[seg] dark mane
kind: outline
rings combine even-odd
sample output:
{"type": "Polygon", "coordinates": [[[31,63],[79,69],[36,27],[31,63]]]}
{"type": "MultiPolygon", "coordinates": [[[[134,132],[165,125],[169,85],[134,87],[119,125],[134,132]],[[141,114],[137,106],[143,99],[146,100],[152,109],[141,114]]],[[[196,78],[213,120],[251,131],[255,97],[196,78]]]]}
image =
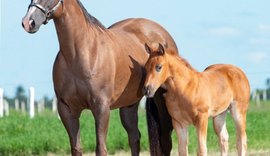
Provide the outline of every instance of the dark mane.
{"type": "Polygon", "coordinates": [[[83,12],[84,15],[86,19],[87,20],[91,23],[92,23],[98,26],[102,29],[106,29],[106,28],[101,22],[91,15],[90,15],[82,4],[79,0],[77,0],[77,2],[83,12]]]}

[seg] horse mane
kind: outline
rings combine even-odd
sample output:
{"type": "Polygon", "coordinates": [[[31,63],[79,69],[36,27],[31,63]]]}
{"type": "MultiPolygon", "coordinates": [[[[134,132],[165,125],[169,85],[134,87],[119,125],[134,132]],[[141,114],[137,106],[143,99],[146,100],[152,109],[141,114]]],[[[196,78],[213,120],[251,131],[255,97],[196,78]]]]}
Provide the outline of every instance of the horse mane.
{"type": "Polygon", "coordinates": [[[192,70],[195,70],[196,71],[190,64],[187,60],[180,56],[181,57],[178,57],[181,62],[188,68],[192,70]]]}
{"type": "Polygon", "coordinates": [[[80,1],[81,0],[77,0],[77,2],[83,12],[84,15],[86,20],[89,21],[89,22],[94,24],[95,25],[96,25],[102,29],[106,29],[106,27],[97,19],[93,16],[89,14],[87,10],[85,8],[80,1]]]}
{"type": "Polygon", "coordinates": [[[188,68],[192,70],[196,71],[196,69],[194,69],[191,65],[186,59],[181,56],[176,54],[173,50],[169,49],[168,48],[166,52],[171,55],[173,55],[176,59],[177,57],[177,60],[181,62],[183,64],[188,68]]]}

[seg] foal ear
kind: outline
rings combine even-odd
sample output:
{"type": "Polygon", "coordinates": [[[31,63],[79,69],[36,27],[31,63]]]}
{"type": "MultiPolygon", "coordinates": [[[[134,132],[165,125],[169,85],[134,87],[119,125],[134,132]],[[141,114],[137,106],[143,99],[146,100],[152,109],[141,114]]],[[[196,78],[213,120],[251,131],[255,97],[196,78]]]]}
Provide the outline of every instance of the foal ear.
{"type": "Polygon", "coordinates": [[[158,52],[160,55],[164,55],[165,53],[165,51],[163,45],[159,43],[158,52]]]}
{"type": "Polygon", "coordinates": [[[150,47],[149,47],[147,43],[145,43],[145,49],[147,53],[151,55],[152,51],[150,47]]]}

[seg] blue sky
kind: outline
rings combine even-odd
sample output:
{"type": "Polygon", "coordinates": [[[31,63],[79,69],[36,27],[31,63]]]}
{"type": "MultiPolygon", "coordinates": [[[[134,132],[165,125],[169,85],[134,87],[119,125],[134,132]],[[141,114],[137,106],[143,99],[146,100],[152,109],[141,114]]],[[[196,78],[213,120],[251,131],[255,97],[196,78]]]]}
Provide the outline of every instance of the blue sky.
{"type": "MultiPolygon", "coordinates": [[[[166,28],[174,38],[178,46],[181,55],[189,61],[193,67],[201,71],[209,65],[217,63],[226,63],[233,64],[243,69],[249,79],[252,88],[264,88],[266,78],[270,78],[270,13],[269,8],[270,4],[270,0],[256,0],[258,1],[236,0],[216,1],[212,0],[196,1],[192,0],[188,1],[178,0],[138,0],[134,1],[124,0],[117,0],[113,1],[105,0],[81,0],[88,12],[97,18],[107,27],[120,20],[131,17],[144,17],[156,21],[166,28]]],[[[1,40],[0,63],[0,87],[3,88],[6,96],[13,97],[15,92],[16,86],[21,85],[27,89],[31,86],[35,87],[37,99],[45,95],[52,97],[54,94],[52,79],[52,67],[54,60],[59,48],[53,21],[44,26],[35,34],[29,34],[24,31],[21,26],[21,20],[25,13],[31,0],[1,0],[1,40]]]]}

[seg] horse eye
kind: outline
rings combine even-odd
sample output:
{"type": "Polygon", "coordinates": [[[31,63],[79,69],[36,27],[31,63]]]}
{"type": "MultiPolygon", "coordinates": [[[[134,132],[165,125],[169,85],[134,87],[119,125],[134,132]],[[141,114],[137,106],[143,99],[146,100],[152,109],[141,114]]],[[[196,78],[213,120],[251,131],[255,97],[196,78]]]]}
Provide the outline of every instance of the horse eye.
{"type": "Polygon", "coordinates": [[[155,68],[157,72],[160,72],[162,68],[162,65],[160,63],[158,66],[157,64],[155,68]]]}

